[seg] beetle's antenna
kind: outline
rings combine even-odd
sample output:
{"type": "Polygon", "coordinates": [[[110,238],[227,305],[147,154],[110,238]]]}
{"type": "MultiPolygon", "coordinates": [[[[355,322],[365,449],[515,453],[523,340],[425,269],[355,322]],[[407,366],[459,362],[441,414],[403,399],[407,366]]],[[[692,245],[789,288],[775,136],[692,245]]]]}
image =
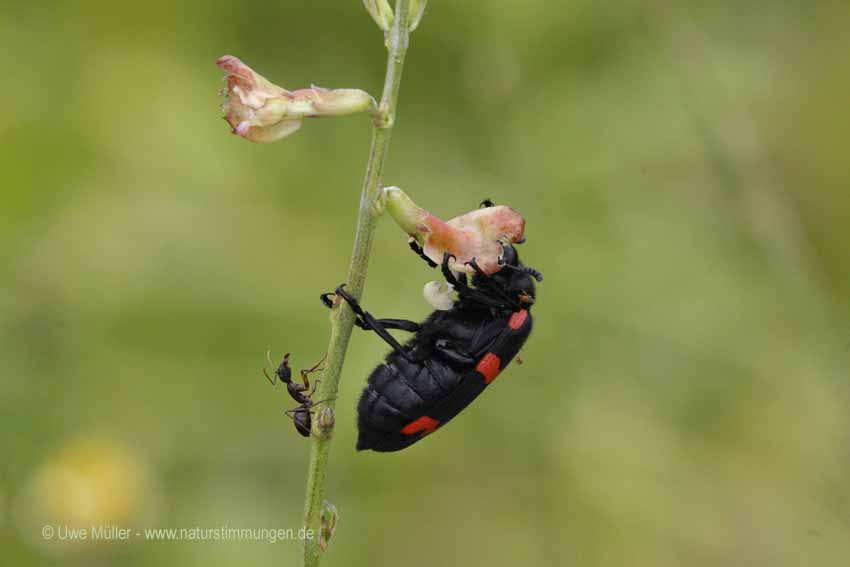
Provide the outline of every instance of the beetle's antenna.
{"type": "Polygon", "coordinates": [[[542,273],[535,269],[530,267],[523,267],[523,271],[534,278],[536,281],[541,282],[543,281],[543,277],[542,273]]]}
{"type": "Polygon", "coordinates": [[[534,278],[537,282],[542,282],[543,276],[539,271],[533,268],[524,266],[523,267],[519,267],[504,263],[505,264],[501,264],[502,268],[508,268],[512,270],[522,272],[527,274],[534,278]]]}

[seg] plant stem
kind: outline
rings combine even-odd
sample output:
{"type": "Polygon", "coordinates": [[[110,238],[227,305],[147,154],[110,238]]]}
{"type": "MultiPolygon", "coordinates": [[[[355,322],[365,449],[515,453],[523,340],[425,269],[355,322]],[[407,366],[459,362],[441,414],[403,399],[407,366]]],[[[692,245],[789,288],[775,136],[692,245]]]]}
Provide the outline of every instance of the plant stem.
{"type": "MultiPolygon", "coordinates": [[[[383,92],[378,112],[374,118],[371,145],[361,194],[356,232],[347,281],[346,290],[357,299],[362,297],[377,215],[376,205],[380,196],[382,176],[395,115],[404,59],[408,44],[408,23],[409,0],[396,0],[394,24],[387,35],[388,60],[383,92]]],[[[321,435],[313,435],[305,499],[305,528],[312,531],[313,537],[304,539],[303,566],[308,567],[318,566],[322,551],[317,542],[321,520],[321,509],[324,496],[331,435],[327,432],[321,435]]],[[[354,314],[344,301],[331,310],[331,329],[325,373],[314,399],[327,400],[326,405],[333,408],[349,339],[353,329],[354,314]]]]}

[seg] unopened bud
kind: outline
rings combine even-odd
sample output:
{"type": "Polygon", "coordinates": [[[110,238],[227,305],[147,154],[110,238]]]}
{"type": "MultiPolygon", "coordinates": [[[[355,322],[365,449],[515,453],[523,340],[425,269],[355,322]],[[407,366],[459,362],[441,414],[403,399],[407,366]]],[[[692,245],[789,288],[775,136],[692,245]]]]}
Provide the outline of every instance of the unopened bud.
{"type": "Polygon", "coordinates": [[[328,436],[332,431],[335,424],[335,416],[333,408],[329,406],[324,406],[319,412],[317,419],[317,423],[320,433],[324,436],[328,436]]]}
{"type": "Polygon", "coordinates": [[[336,508],[330,501],[323,500],[320,516],[320,526],[317,543],[323,552],[327,550],[328,544],[330,539],[333,535],[337,527],[339,519],[339,514],[336,508]]]}
{"type": "Polygon", "coordinates": [[[457,260],[452,264],[452,270],[473,273],[473,269],[465,264],[474,258],[482,271],[488,274],[497,273],[501,268],[498,261],[503,251],[501,243],[511,244],[524,242],[525,219],[509,206],[493,206],[476,209],[445,222],[417,205],[399,187],[389,187],[384,189],[385,206],[387,211],[402,229],[419,243],[425,255],[438,264],[442,262],[444,253],[453,254],[457,260]]]}
{"type": "Polygon", "coordinates": [[[443,281],[434,281],[426,283],[423,290],[423,295],[426,301],[434,310],[447,311],[451,309],[458,298],[458,294],[454,290],[453,286],[443,281]]]}
{"type": "Polygon", "coordinates": [[[417,28],[423,16],[429,0],[410,0],[409,6],[408,25],[408,30],[411,32],[417,28]]]}
{"type": "Polygon", "coordinates": [[[379,28],[386,32],[391,28],[394,18],[394,13],[387,0],[363,0],[363,3],[366,9],[377,24],[379,28]]]}
{"type": "Polygon", "coordinates": [[[227,84],[223,109],[226,121],[230,124],[233,133],[255,142],[273,142],[293,133],[300,128],[303,118],[323,116],[338,116],[362,112],[373,112],[377,105],[369,94],[357,89],[327,89],[315,86],[294,91],[289,91],[272,83],[233,56],[222,56],[216,64],[227,73],[225,77],[227,84]]]}
{"type": "Polygon", "coordinates": [[[308,116],[343,116],[368,111],[376,107],[376,103],[373,97],[364,91],[357,89],[335,89],[331,90],[314,86],[309,89],[303,89],[292,93],[296,100],[300,97],[304,104],[311,105],[308,116]]]}

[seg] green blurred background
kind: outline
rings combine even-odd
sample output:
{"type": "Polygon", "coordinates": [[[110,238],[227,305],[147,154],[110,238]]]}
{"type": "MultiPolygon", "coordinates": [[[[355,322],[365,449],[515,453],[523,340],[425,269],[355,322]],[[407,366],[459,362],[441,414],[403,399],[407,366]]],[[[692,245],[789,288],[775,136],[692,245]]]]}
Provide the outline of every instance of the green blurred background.
{"type": "MultiPolygon", "coordinates": [[[[446,219],[488,198],[520,209],[529,223],[522,258],[545,274],[524,359],[447,429],[398,455],[355,453],[355,398],[386,347],[372,336],[354,335],[344,371],[327,491],[342,516],[326,565],[837,566],[850,562],[850,322],[850,3],[834,1],[608,2],[522,0],[434,2],[411,43],[385,183],[402,186],[417,202],[446,219]]],[[[293,352],[296,369],[310,365],[325,351],[329,321],[316,296],[342,281],[347,267],[369,137],[366,117],[310,121],[293,138],[258,146],[230,135],[219,113],[217,56],[232,53],[283,87],[359,87],[379,95],[386,60],[381,35],[357,0],[342,2],[51,2],[6,0],[0,8],[0,61],[4,70],[0,130],[0,384],[0,543],[4,565],[296,565],[301,553],[298,542],[151,542],[70,544],[41,538],[41,525],[115,523],[125,527],[300,527],[308,446],[281,412],[293,403],[260,375],[267,349],[293,352]]],[[[437,275],[411,256],[402,233],[387,218],[379,225],[363,303],[378,316],[425,317],[422,285],[437,275]]]]}

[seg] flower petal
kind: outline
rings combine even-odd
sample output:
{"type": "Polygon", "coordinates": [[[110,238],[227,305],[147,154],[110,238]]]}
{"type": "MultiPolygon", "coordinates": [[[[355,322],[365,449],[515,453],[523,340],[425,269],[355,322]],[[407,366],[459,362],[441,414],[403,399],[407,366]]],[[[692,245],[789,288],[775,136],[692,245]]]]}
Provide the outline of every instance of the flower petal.
{"type": "Polygon", "coordinates": [[[452,270],[473,273],[473,269],[465,264],[473,259],[485,273],[491,274],[500,271],[498,260],[502,253],[502,242],[511,244],[524,242],[525,219],[517,212],[508,206],[498,206],[476,209],[445,222],[417,205],[398,187],[389,187],[384,190],[386,209],[400,227],[423,247],[423,253],[436,263],[441,263],[444,253],[455,255],[456,261],[452,266],[452,270]]]}
{"type": "Polygon", "coordinates": [[[243,133],[238,132],[239,128],[235,129],[234,133],[243,137],[253,142],[263,143],[274,142],[292,134],[298,130],[301,126],[302,120],[283,120],[275,124],[268,126],[251,126],[245,129],[243,133]]]}

